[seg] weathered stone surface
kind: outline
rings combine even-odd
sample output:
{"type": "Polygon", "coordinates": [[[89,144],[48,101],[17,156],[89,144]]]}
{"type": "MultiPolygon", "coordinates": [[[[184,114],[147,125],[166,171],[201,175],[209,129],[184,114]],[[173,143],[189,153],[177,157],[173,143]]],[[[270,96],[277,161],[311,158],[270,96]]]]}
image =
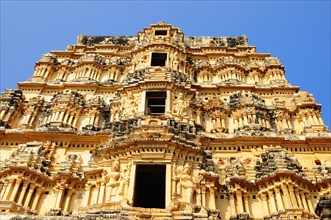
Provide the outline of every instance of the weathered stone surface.
{"type": "Polygon", "coordinates": [[[78,36],[76,45],[69,45],[65,51],[53,51],[42,56],[35,66],[33,76],[25,82],[18,83],[19,88],[6,90],[0,95],[0,219],[160,219],[164,220],[177,219],[318,219],[314,211],[323,219],[329,219],[329,198],[324,196],[330,193],[331,183],[331,135],[321,119],[321,107],[310,94],[288,83],[284,76],[285,71],[278,58],[264,53],[256,53],[255,47],[249,45],[246,36],[232,37],[205,37],[187,36],[178,28],[164,22],[159,22],[138,32],[136,36],[78,36]]]}

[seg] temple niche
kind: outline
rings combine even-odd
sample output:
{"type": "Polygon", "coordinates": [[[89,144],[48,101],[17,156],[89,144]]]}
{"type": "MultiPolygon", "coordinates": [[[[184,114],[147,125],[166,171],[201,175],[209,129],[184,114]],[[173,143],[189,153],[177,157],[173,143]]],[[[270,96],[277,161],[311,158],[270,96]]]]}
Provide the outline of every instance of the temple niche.
{"type": "Polygon", "coordinates": [[[79,35],[75,44],[62,51],[53,51],[41,57],[27,81],[18,83],[18,89],[7,89],[0,95],[0,218],[7,219],[148,219],[176,220],[181,219],[211,220],[226,219],[329,219],[331,188],[331,135],[321,116],[322,105],[316,103],[314,96],[290,84],[285,77],[285,69],[279,59],[266,53],[257,53],[255,46],[249,46],[246,35],[235,37],[216,37],[185,36],[182,30],[164,22],[159,22],[143,29],[134,36],[95,36],[79,35]]]}

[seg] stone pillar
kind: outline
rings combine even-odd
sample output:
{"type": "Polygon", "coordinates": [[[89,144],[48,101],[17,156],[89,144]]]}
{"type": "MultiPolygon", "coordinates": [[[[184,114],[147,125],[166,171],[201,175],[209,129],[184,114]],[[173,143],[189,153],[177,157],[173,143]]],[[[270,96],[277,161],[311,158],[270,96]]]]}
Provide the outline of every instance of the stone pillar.
{"type": "Polygon", "coordinates": [[[73,189],[69,189],[67,195],[67,197],[65,201],[64,210],[62,211],[66,212],[69,212],[69,209],[72,196],[74,193],[73,189]]]}
{"type": "Polygon", "coordinates": [[[210,194],[209,201],[210,199],[209,204],[209,208],[212,209],[216,209],[215,193],[215,188],[216,187],[213,186],[209,187],[210,194]]]}
{"type": "Polygon", "coordinates": [[[294,195],[294,190],[292,185],[290,185],[288,186],[290,197],[292,202],[293,208],[298,208],[298,204],[296,200],[295,193],[294,195]]]}
{"type": "Polygon", "coordinates": [[[317,125],[319,124],[319,122],[317,118],[316,114],[313,114],[313,117],[312,115],[314,123],[317,125]]]}
{"type": "Polygon", "coordinates": [[[244,200],[245,212],[250,215],[249,202],[249,197],[248,193],[245,193],[243,196],[244,200]]]}
{"type": "Polygon", "coordinates": [[[0,195],[0,200],[5,200],[5,199],[4,195],[9,184],[9,182],[7,179],[3,184],[2,189],[0,195]]]}
{"type": "Polygon", "coordinates": [[[68,125],[72,126],[72,124],[74,116],[73,116],[71,112],[70,115],[68,122],[68,125]]]}
{"type": "Polygon", "coordinates": [[[63,121],[64,117],[64,113],[66,112],[62,111],[60,113],[59,121],[65,122],[63,121]]]}
{"type": "Polygon", "coordinates": [[[284,195],[284,199],[285,205],[284,203],[285,209],[291,209],[292,207],[289,193],[287,187],[287,185],[282,184],[281,187],[282,190],[284,195]]]}
{"type": "Polygon", "coordinates": [[[231,192],[230,197],[230,202],[231,216],[236,216],[236,214],[237,216],[235,203],[234,196],[231,192]]]}
{"type": "Polygon", "coordinates": [[[35,210],[36,211],[40,198],[44,190],[44,187],[39,187],[41,188],[37,188],[37,190],[35,198],[32,205],[32,210],[35,210]]]}
{"type": "Polygon", "coordinates": [[[18,201],[18,204],[23,205],[23,199],[25,195],[27,188],[29,184],[29,183],[28,181],[24,181],[21,193],[20,194],[18,201]]]}
{"type": "Polygon", "coordinates": [[[8,184],[5,190],[5,192],[2,200],[7,201],[9,198],[10,193],[12,188],[14,184],[14,179],[9,179],[8,182],[8,184]]]}
{"type": "Polygon", "coordinates": [[[105,187],[105,183],[103,182],[101,182],[101,185],[99,191],[98,202],[96,203],[101,204],[104,202],[105,187]]]}
{"type": "Polygon", "coordinates": [[[23,206],[26,207],[28,207],[29,204],[33,193],[36,186],[31,184],[30,183],[30,187],[26,198],[23,206]]]}
{"type": "Polygon", "coordinates": [[[303,208],[303,205],[301,200],[299,191],[297,190],[295,190],[295,195],[298,205],[299,208],[303,208]]]}
{"type": "Polygon", "coordinates": [[[98,204],[100,193],[101,183],[99,182],[96,183],[95,193],[96,195],[95,204],[98,204]]]}
{"type": "Polygon", "coordinates": [[[92,184],[90,183],[89,182],[86,186],[85,190],[86,194],[85,195],[83,205],[84,203],[86,207],[87,206],[89,205],[89,200],[91,192],[92,184]]]}
{"type": "Polygon", "coordinates": [[[202,202],[202,206],[206,206],[206,187],[207,186],[203,185],[201,187],[201,194],[202,200],[201,198],[202,202]]]}
{"type": "Polygon", "coordinates": [[[304,209],[308,211],[309,210],[307,202],[305,196],[304,192],[300,192],[300,195],[303,206],[304,209]]]}
{"type": "Polygon", "coordinates": [[[74,117],[74,121],[72,126],[75,127],[76,127],[78,120],[78,115],[77,113],[74,117]]]}
{"type": "Polygon", "coordinates": [[[275,195],[274,197],[273,191],[268,190],[268,194],[269,198],[271,213],[276,213],[277,211],[275,200],[275,195]]]}
{"type": "Polygon", "coordinates": [[[314,212],[313,203],[312,205],[311,195],[307,193],[306,195],[306,199],[308,204],[308,207],[310,212],[314,212]]]}
{"type": "Polygon", "coordinates": [[[59,190],[59,192],[58,192],[56,201],[55,206],[56,209],[60,209],[62,200],[62,195],[63,197],[64,191],[65,189],[61,187],[59,190]]]}
{"type": "Polygon", "coordinates": [[[237,209],[238,214],[241,213],[245,212],[244,211],[243,207],[242,192],[240,191],[236,191],[237,204],[238,210],[237,209]]]}
{"type": "Polygon", "coordinates": [[[14,201],[16,196],[18,192],[19,187],[22,181],[21,179],[17,179],[14,186],[13,190],[10,197],[10,201],[14,201]]]}
{"type": "Polygon", "coordinates": [[[132,163],[131,173],[130,174],[129,185],[127,193],[127,197],[129,201],[129,203],[133,204],[134,190],[136,178],[136,163],[132,163]]]}
{"type": "Polygon", "coordinates": [[[63,122],[67,124],[68,124],[68,121],[69,113],[65,112],[65,114],[63,122]]]}
{"type": "Polygon", "coordinates": [[[265,216],[269,215],[269,210],[266,198],[266,194],[265,193],[261,193],[260,195],[263,205],[265,216]]]}
{"type": "Polygon", "coordinates": [[[280,192],[280,190],[277,186],[274,190],[275,190],[275,193],[277,205],[278,211],[283,210],[284,210],[284,208],[280,192]]]}

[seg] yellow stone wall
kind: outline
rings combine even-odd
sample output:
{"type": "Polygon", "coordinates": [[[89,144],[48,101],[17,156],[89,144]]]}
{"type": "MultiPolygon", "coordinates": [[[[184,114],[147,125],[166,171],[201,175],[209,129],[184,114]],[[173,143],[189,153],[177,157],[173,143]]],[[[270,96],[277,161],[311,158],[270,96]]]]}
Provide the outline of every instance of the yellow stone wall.
{"type": "Polygon", "coordinates": [[[18,89],[7,89],[0,95],[0,196],[1,216],[22,215],[39,218],[58,216],[86,219],[95,218],[134,219],[318,219],[314,209],[318,206],[320,197],[331,193],[331,135],[321,117],[321,105],[316,103],[312,95],[290,84],[285,78],[285,71],[279,60],[266,53],[257,53],[255,47],[248,45],[247,36],[231,37],[188,37],[178,28],[160,21],[138,32],[137,36],[78,36],[76,44],[70,45],[63,51],[53,51],[43,55],[35,65],[34,73],[27,81],[18,83],[18,89]]]}

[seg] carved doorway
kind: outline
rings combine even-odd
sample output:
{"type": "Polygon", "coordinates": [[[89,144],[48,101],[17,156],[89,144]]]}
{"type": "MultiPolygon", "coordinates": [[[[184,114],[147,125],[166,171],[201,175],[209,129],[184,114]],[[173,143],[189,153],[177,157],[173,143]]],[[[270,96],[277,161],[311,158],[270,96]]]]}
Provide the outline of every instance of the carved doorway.
{"type": "Polygon", "coordinates": [[[137,164],[136,169],[135,187],[134,192],[134,207],[155,208],[165,208],[165,199],[166,165],[154,164],[137,164]]]}

